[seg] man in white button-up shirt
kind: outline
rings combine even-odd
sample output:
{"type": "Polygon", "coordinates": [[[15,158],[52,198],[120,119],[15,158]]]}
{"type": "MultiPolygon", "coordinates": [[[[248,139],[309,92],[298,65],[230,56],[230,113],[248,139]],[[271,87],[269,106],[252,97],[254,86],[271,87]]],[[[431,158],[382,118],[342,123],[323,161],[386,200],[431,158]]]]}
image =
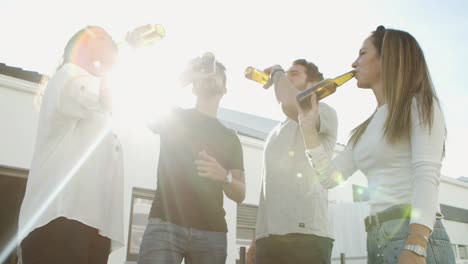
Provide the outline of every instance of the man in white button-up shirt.
{"type": "Polygon", "coordinates": [[[110,129],[110,94],[105,84],[105,76],[114,63],[117,52],[115,43],[106,31],[98,27],[86,27],[75,34],[68,43],[64,52],[64,62],[48,83],[44,93],[40,111],[35,149],[19,220],[19,237],[21,244],[23,264],[36,263],[74,263],[78,264],[91,263],[107,263],[109,252],[123,245],[123,165],[121,149],[117,138],[110,129]]]}
{"type": "MultiPolygon", "coordinates": [[[[297,118],[296,97],[297,93],[324,79],[322,75],[314,64],[301,59],[295,61],[286,73],[277,65],[265,71],[270,73],[276,96],[281,105],[283,111],[288,117],[274,128],[270,133],[265,144],[261,194],[259,204],[256,228],[256,241],[248,254],[251,259],[255,253],[256,264],[295,263],[330,263],[333,241],[328,221],[328,191],[322,187],[315,172],[308,162],[305,152],[305,148],[297,118]]],[[[336,143],[337,123],[336,112],[326,104],[321,103],[320,122],[319,132],[321,141],[327,149],[330,156],[336,143]]]]}

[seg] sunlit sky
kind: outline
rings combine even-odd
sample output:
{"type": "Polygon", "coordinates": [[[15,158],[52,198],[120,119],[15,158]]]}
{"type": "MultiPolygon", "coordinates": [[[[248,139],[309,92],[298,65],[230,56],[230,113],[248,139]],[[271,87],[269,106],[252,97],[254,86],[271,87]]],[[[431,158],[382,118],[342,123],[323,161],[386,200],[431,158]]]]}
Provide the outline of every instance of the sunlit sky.
{"type": "MultiPolygon", "coordinates": [[[[326,77],[333,77],[351,69],[351,63],[356,57],[363,40],[379,25],[408,31],[417,39],[424,50],[435,86],[442,103],[448,128],[447,151],[442,170],[443,174],[450,177],[468,176],[464,168],[467,152],[468,118],[465,109],[468,102],[468,91],[466,87],[466,63],[468,59],[468,1],[402,0],[383,1],[369,0],[340,1],[336,0],[318,1],[309,0],[269,1],[260,0],[214,1],[201,0],[191,1],[160,1],[150,0],[112,1],[106,0],[52,1],[2,0],[0,12],[0,25],[2,36],[0,43],[0,62],[49,75],[53,73],[68,39],[78,30],[87,25],[98,25],[104,27],[117,40],[121,40],[127,31],[137,26],[150,23],[160,23],[165,27],[167,36],[152,47],[134,51],[129,49],[123,49],[112,82],[128,101],[124,112],[133,114],[143,105],[158,105],[172,103],[188,106],[194,100],[188,88],[180,88],[177,78],[188,60],[206,51],[212,51],[227,68],[228,84],[228,93],[221,103],[223,107],[278,120],[284,118],[274,98],[272,90],[264,90],[257,84],[244,78],[243,71],[248,65],[262,69],[277,63],[287,69],[296,58],[305,58],[317,64],[326,77]]],[[[346,143],[350,130],[370,115],[377,105],[370,90],[359,90],[353,80],[338,89],[337,93],[323,101],[336,109],[339,119],[338,143],[346,143]]]]}

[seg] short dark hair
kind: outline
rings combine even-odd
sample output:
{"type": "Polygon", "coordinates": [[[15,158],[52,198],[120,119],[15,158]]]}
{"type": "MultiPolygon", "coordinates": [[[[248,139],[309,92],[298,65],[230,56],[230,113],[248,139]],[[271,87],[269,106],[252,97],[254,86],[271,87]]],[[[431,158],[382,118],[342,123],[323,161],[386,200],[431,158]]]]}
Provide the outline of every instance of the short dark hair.
{"type": "Polygon", "coordinates": [[[319,82],[323,80],[324,79],[323,75],[315,64],[304,59],[298,59],[293,62],[293,65],[301,65],[305,67],[306,68],[307,80],[309,82],[319,82]]]}
{"type": "MultiPolygon", "coordinates": [[[[191,71],[197,73],[205,72],[208,69],[204,69],[208,66],[207,65],[207,61],[202,59],[202,57],[196,57],[189,62],[189,71],[191,71]]],[[[215,69],[216,74],[220,74],[223,79],[224,85],[226,85],[226,68],[222,63],[217,60],[215,60],[215,69]]],[[[208,61],[208,65],[211,64],[212,62],[213,61],[209,62],[208,61]]],[[[212,69],[208,70],[212,72],[212,69]]],[[[189,80],[192,81],[194,80],[189,80]]]]}
{"type": "Polygon", "coordinates": [[[218,72],[222,74],[224,85],[226,86],[227,77],[226,76],[226,72],[225,74],[226,69],[224,65],[221,62],[217,61],[216,62],[216,70],[217,74],[218,72]]]}

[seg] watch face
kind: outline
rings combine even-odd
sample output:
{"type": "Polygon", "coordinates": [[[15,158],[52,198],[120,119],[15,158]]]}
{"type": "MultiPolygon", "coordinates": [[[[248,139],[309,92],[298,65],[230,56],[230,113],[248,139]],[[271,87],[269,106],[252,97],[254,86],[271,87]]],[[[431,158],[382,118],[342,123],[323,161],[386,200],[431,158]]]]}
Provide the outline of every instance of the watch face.
{"type": "Polygon", "coordinates": [[[229,173],[228,174],[226,177],[226,183],[228,184],[232,182],[232,175],[233,174],[229,173]]]}

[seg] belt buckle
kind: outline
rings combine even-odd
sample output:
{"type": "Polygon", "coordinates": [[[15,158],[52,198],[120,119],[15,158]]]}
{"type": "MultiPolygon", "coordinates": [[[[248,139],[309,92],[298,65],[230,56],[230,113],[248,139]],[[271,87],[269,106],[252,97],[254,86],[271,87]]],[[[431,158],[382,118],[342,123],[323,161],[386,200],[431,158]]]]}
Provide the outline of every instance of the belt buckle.
{"type": "Polygon", "coordinates": [[[380,226],[380,221],[377,213],[375,216],[375,224],[377,227],[380,226]]]}
{"type": "Polygon", "coordinates": [[[377,214],[375,215],[371,215],[366,218],[367,219],[366,224],[366,231],[368,231],[371,227],[375,225],[376,227],[380,226],[380,220],[377,214]]]}

